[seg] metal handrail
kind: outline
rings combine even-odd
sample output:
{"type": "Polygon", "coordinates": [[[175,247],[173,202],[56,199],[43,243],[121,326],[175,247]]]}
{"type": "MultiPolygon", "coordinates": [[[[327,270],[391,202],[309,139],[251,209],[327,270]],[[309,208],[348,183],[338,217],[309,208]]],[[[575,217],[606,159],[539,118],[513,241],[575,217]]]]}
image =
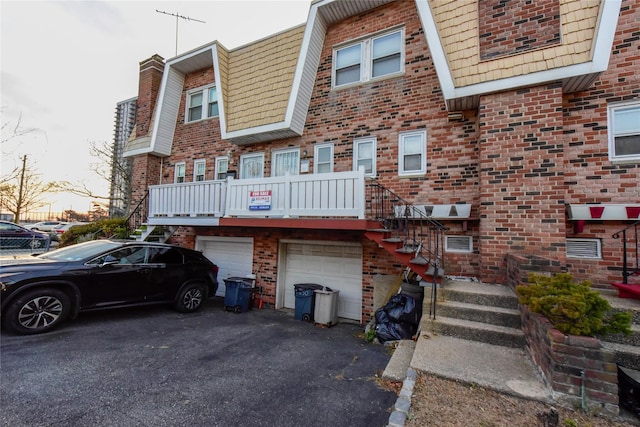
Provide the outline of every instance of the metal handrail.
{"type": "Polygon", "coordinates": [[[382,185],[376,179],[369,179],[367,187],[367,203],[370,218],[382,224],[384,228],[402,240],[405,248],[413,250],[416,258],[422,257],[433,270],[431,275],[433,279],[430,306],[430,315],[434,320],[436,315],[437,285],[441,270],[444,270],[444,232],[448,229],[443,224],[429,216],[424,212],[395,193],[382,185]]]}
{"type": "Polygon", "coordinates": [[[640,272],[639,242],[639,236],[638,229],[640,225],[640,221],[636,221],[623,229],[613,234],[611,238],[617,239],[621,237],[623,245],[623,283],[628,285],[628,277],[632,275],[640,272]],[[635,244],[634,253],[635,251],[635,267],[629,268],[628,263],[627,233],[627,232],[633,228],[633,235],[631,238],[635,244]]]}
{"type": "Polygon", "coordinates": [[[142,198],[131,212],[125,221],[128,225],[130,233],[134,231],[140,227],[145,221],[148,210],[148,201],[149,191],[147,190],[142,198]]]}

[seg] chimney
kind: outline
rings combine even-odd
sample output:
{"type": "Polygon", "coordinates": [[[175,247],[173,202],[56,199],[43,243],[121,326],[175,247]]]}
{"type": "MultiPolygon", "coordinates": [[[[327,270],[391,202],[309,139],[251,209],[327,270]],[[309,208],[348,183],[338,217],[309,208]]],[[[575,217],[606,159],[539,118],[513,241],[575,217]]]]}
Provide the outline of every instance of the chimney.
{"type": "Polygon", "coordinates": [[[150,58],[140,62],[139,87],[139,91],[137,101],[137,111],[136,138],[147,136],[150,128],[153,115],[156,104],[165,65],[164,58],[156,54],[150,58]]]}

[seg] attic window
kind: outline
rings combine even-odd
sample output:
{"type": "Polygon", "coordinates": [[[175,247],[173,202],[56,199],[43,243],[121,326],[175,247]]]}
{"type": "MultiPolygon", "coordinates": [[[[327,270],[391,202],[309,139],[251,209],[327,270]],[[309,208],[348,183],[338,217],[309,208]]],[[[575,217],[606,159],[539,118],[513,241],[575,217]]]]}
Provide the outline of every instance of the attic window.
{"type": "Polygon", "coordinates": [[[404,71],[404,29],[376,35],[345,46],[334,49],[333,58],[333,87],[339,87],[357,83],[361,83],[398,74],[404,71]]]}
{"type": "Polygon", "coordinates": [[[217,90],[214,84],[203,88],[199,88],[188,92],[186,101],[187,109],[185,113],[185,121],[186,123],[202,120],[207,118],[216,117],[219,115],[219,110],[217,96],[217,90]]]}

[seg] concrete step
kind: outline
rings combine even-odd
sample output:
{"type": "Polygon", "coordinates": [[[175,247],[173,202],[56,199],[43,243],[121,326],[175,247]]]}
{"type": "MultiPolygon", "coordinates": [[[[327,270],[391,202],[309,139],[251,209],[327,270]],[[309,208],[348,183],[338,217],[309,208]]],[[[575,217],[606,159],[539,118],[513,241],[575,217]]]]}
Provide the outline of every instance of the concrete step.
{"type": "Polygon", "coordinates": [[[492,285],[479,283],[479,282],[446,279],[438,294],[438,301],[453,301],[488,306],[500,307],[510,309],[518,309],[518,300],[516,295],[509,287],[501,285],[492,285]]]}
{"type": "Polygon", "coordinates": [[[640,370],[640,347],[637,346],[601,341],[603,348],[607,349],[615,353],[615,362],[629,369],[640,370]]]}
{"type": "Polygon", "coordinates": [[[464,320],[468,320],[478,322],[482,322],[499,326],[521,329],[522,324],[520,311],[516,309],[489,306],[453,301],[441,301],[437,308],[437,315],[447,317],[455,317],[464,320]]]}
{"type": "Polygon", "coordinates": [[[437,315],[435,320],[427,319],[423,316],[422,330],[430,331],[437,334],[485,343],[493,345],[515,348],[524,348],[525,344],[525,338],[522,330],[514,328],[467,320],[448,317],[437,315]]]}
{"type": "Polygon", "coordinates": [[[631,327],[632,333],[626,336],[620,333],[597,337],[602,341],[628,345],[640,347],[640,325],[632,324],[631,327]]]}

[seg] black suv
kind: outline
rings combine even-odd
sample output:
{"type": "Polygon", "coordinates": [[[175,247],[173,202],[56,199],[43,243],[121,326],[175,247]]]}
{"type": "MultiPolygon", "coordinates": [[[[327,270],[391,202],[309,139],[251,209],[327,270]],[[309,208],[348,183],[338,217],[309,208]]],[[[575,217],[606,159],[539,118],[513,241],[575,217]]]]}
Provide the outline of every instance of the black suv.
{"type": "Polygon", "coordinates": [[[218,286],[217,279],[218,267],[198,251],[167,244],[131,241],[97,240],[66,247],[34,257],[4,261],[0,266],[0,313],[2,317],[2,326],[8,331],[21,334],[34,334],[48,331],[55,327],[67,317],[75,318],[80,311],[147,304],[170,303],[180,312],[192,312],[198,310],[208,296],[214,296],[218,286]]]}

